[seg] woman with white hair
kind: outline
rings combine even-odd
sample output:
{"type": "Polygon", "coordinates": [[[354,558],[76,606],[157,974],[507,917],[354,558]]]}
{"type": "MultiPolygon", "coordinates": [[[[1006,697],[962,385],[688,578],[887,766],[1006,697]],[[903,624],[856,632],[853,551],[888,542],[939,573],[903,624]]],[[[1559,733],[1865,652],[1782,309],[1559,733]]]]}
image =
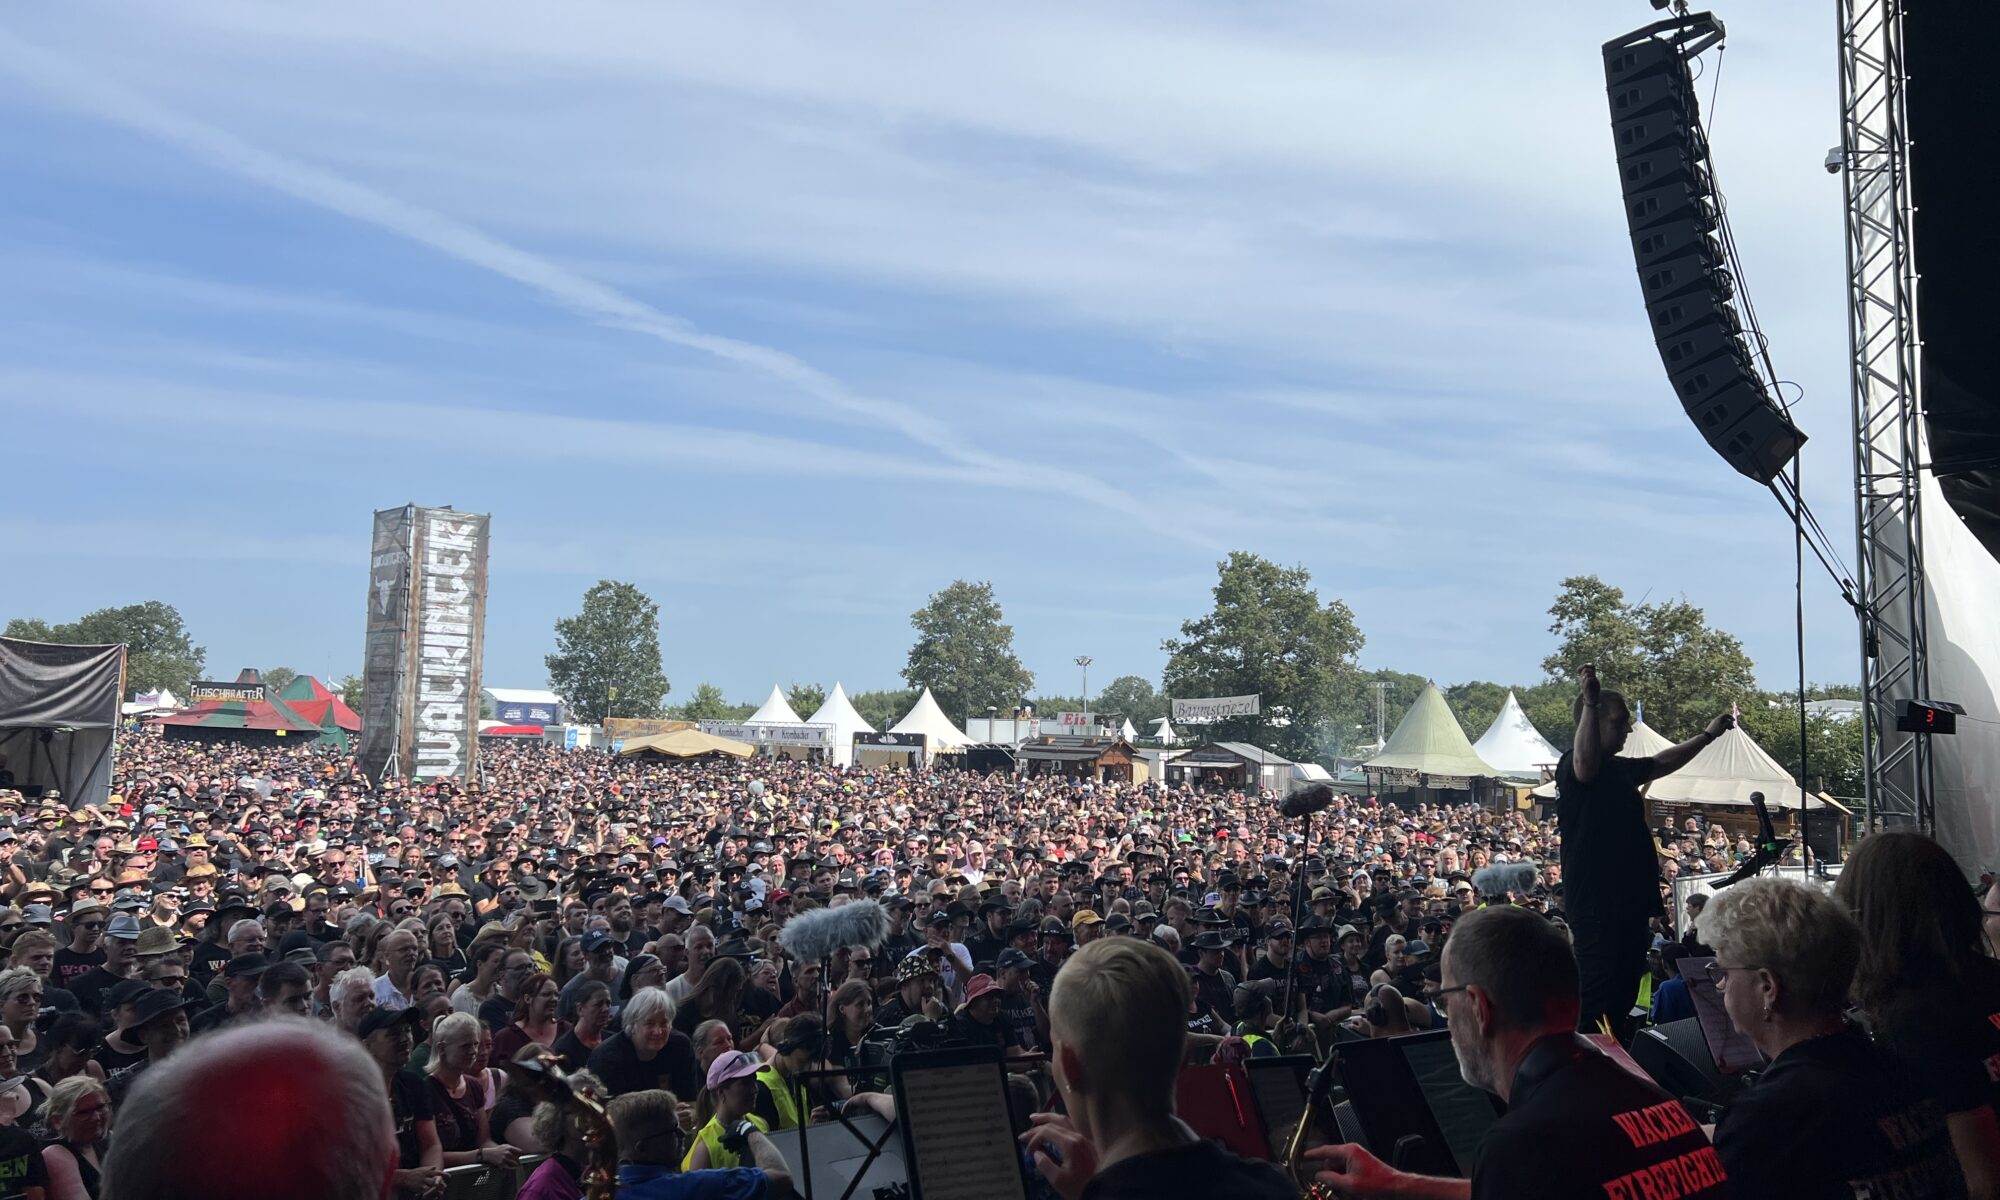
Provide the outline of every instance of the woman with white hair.
{"type": "Polygon", "coordinates": [[[1735,1028],[1755,1043],[1771,1064],[1727,1110],[1713,1140],[1737,1195],[1841,1199],[1861,1195],[1957,1198],[1966,1193],[1939,1104],[1921,1092],[1909,1071],[1844,1018],[1860,952],[1859,930],[1842,905],[1815,887],[1792,880],[1754,877],[1718,893],[1703,917],[1703,936],[1717,953],[1707,972],[1735,1028]]]}
{"type": "Polygon", "coordinates": [[[662,1087],[678,1096],[694,1096],[703,1084],[690,1037],[675,1028],[676,1004],[663,988],[647,987],[635,992],[621,1011],[622,1030],[603,1040],[589,1058],[588,1069],[604,1083],[609,1096],[662,1087]]]}

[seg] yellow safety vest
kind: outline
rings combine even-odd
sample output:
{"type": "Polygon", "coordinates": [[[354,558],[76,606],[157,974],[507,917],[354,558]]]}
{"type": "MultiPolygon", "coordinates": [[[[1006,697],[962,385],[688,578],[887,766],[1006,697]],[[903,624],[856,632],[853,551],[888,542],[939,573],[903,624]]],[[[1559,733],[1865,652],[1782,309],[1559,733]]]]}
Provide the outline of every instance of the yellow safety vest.
{"type": "Polygon", "coordinates": [[[800,1127],[810,1123],[810,1111],[802,1111],[794,1096],[791,1084],[779,1073],[775,1066],[767,1065],[758,1071],[755,1078],[768,1089],[779,1118],[777,1129],[781,1131],[800,1127]]]}
{"type": "MultiPolygon", "coordinates": [[[[721,1169],[739,1167],[743,1165],[741,1157],[723,1146],[722,1139],[727,1132],[720,1123],[719,1118],[713,1117],[696,1134],[695,1141],[708,1147],[708,1168],[721,1169]]],[[[693,1146],[691,1145],[681,1164],[682,1172],[693,1171],[693,1146]]],[[[763,1120],[752,1114],[747,1117],[760,1131],[769,1132],[763,1120]]]]}

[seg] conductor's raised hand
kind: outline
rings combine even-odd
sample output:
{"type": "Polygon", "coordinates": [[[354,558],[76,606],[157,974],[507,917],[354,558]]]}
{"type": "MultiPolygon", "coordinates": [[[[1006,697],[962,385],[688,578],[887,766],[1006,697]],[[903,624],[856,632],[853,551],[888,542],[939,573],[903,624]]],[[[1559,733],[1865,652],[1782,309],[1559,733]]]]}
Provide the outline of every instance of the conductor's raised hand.
{"type": "Polygon", "coordinates": [[[1713,719],[1707,726],[1705,732],[1711,740],[1718,738],[1724,733],[1736,725],[1737,719],[1733,714],[1725,713],[1713,719]]]}
{"type": "Polygon", "coordinates": [[[1585,663],[1580,670],[1580,688],[1583,700],[1586,705],[1595,705],[1600,701],[1601,685],[1593,664],[1585,663]]]}

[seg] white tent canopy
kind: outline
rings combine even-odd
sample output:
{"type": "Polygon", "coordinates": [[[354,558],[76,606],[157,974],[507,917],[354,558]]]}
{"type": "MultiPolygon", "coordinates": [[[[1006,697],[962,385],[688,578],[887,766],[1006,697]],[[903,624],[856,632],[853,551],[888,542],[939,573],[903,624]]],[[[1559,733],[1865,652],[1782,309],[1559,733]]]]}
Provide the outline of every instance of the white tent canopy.
{"type": "Polygon", "coordinates": [[[1536,729],[1519,704],[1516,695],[1510,690],[1502,707],[1489,727],[1472,748],[1479,757],[1505,774],[1525,777],[1532,780],[1540,779],[1542,766],[1554,767],[1561,754],[1536,729]]]}
{"type": "Polygon", "coordinates": [[[876,731],[859,714],[847,697],[839,681],[810,719],[811,724],[831,725],[833,729],[833,760],[836,765],[846,766],[852,763],[854,735],[858,733],[872,733],[876,731]]]}
{"type": "Polygon", "coordinates": [[[1154,720],[1153,725],[1152,738],[1165,746],[1172,746],[1177,744],[1179,740],[1178,736],[1170,724],[1170,718],[1162,717],[1154,720]]]}
{"type": "Polygon", "coordinates": [[[933,753],[945,750],[961,749],[972,744],[972,740],[948,719],[926,686],[908,714],[887,732],[899,734],[920,734],[925,737],[928,750],[933,753]]]}
{"type": "Polygon", "coordinates": [[[803,723],[786,699],[780,687],[774,684],[769,696],[760,708],[741,723],[748,725],[797,725],[803,723]]]}
{"type": "Polygon", "coordinates": [[[1774,805],[1797,804],[1798,784],[1787,771],[1739,726],[1734,726],[1704,748],[1682,769],[1652,782],[1647,789],[1648,798],[1657,802],[1749,806],[1751,792],[1763,792],[1774,805]]]}
{"type": "Polygon", "coordinates": [[[1119,733],[1120,737],[1129,743],[1137,739],[1137,732],[1130,720],[1126,719],[1122,723],[1122,727],[1119,733]]]}

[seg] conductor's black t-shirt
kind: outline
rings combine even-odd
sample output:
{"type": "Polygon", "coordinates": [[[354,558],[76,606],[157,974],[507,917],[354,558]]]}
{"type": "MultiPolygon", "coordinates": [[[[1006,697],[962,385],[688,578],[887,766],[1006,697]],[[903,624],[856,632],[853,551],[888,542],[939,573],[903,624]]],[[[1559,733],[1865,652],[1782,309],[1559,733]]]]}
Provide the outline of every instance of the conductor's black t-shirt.
{"type": "Polygon", "coordinates": [[[1651,1200],[1718,1200],[1732,1195],[1721,1159],[1686,1110],[1664,1091],[1632,1074],[1576,1035],[1562,1034],[1542,1039],[1530,1048],[1517,1070],[1507,1112],[1487,1133],[1472,1179],[1472,1200],[1604,1200],[1621,1196],[1651,1200]]]}
{"type": "Polygon", "coordinates": [[[1716,1129],[1715,1145],[1738,1193],[1745,1196],[1783,1196],[1809,1200],[1847,1200],[1855,1196],[1892,1196],[1920,1200],[1958,1200],[1966,1194],[1939,1103],[1923,1094],[1906,1068],[1854,1028],[1787,1048],[1729,1107],[1716,1129]]]}
{"type": "Polygon", "coordinates": [[[1608,756],[1593,780],[1583,784],[1573,776],[1572,755],[1565,753],[1557,765],[1558,816],[1564,889],[1564,908],[1572,919],[1642,919],[1664,913],[1658,886],[1660,870],[1639,787],[1650,780],[1651,760],[1608,756]]]}

